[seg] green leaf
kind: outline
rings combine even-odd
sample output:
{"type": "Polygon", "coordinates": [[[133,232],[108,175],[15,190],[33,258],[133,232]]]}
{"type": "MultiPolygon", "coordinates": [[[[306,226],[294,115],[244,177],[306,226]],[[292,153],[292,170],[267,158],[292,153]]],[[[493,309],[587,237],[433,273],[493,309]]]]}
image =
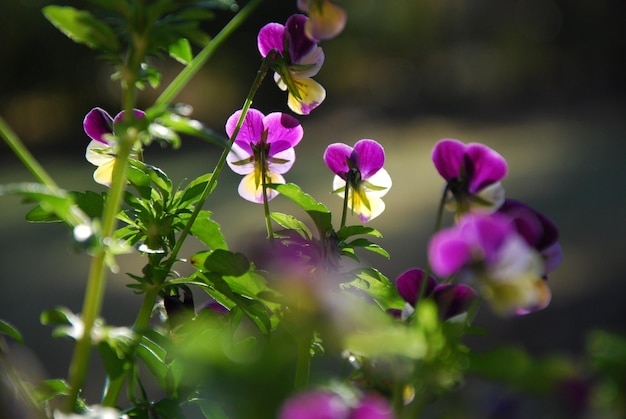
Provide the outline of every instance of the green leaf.
{"type": "Polygon", "coordinates": [[[2,320],[0,320],[0,333],[6,335],[10,337],[16,341],[22,344],[24,343],[23,338],[20,332],[13,326],[7,322],[2,320]]]}
{"type": "Polygon", "coordinates": [[[291,200],[303,209],[311,218],[315,224],[321,237],[325,236],[327,232],[332,231],[331,214],[327,207],[323,204],[318,202],[309,195],[303,192],[301,188],[297,185],[290,183],[290,184],[268,185],[283,195],[291,200]]]}
{"type": "Polygon", "coordinates": [[[345,226],[337,231],[337,237],[339,241],[343,241],[352,236],[357,235],[369,235],[380,238],[382,237],[382,234],[377,230],[373,228],[361,225],[355,225],[353,226],[345,226]]]}
{"type": "Polygon", "coordinates": [[[107,24],[94,17],[91,13],[66,6],[49,5],[43,8],[43,14],[49,21],[63,33],[71,39],[76,42],[85,44],[91,48],[110,53],[115,53],[120,49],[120,45],[115,33],[107,24]]]}
{"type": "Polygon", "coordinates": [[[180,38],[175,42],[169,45],[168,52],[170,56],[184,65],[187,65],[193,58],[190,42],[185,38],[180,38]]]}
{"type": "Polygon", "coordinates": [[[401,309],[405,303],[399,294],[396,287],[387,277],[377,270],[373,268],[359,268],[343,275],[344,277],[352,279],[342,284],[343,287],[352,287],[363,291],[373,298],[380,307],[384,310],[391,308],[396,308],[401,309]]]}
{"type": "Polygon", "coordinates": [[[76,340],[80,339],[84,330],[82,319],[65,307],[58,307],[42,312],[40,316],[40,320],[43,325],[56,326],[52,334],[55,337],[69,337],[76,340]]]}
{"type": "Polygon", "coordinates": [[[281,226],[284,228],[296,231],[301,237],[309,239],[312,237],[311,233],[307,226],[302,222],[296,218],[290,215],[285,214],[276,212],[270,213],[270,217],[281,226]]]}
{"type": "Polygon", "coordinates": [[[150,371],[157,379],[163,388],[166,388],[168,369],[166,362],[167,353],[165,349],[157,343],[153,336],[148,336],[148,334],[144,334],[141,339],[136,349],[136,356],[143,361],[150,371]]]}
{"type": "MultiPolygon", "coordinates": [[[[211,219],[212,212],[202,210],[199,214],[191,228],[191,233],[210,249],[215,250],[219,249],[228,250],[228,247],[224,237],[221,231],[221,227],[218,223],[211,219]]],[[[186,217],[188,220],[189,216],[186,217]]]]}
{"type": "Polygon", "coordinates": [[[68,396],[72,390],[69,385],[64,379],[53,379],[42,381],[34,390],[34,397],[39,403],[43,403],[51,400],[57,397],[62,396],[68,396]]]}
{"type": "Polygon", "coordinates": [[[156,121],[164,126],[172,129],[177,132],[199,138],[222,148],[226,148],[229,142],[226,137],[212,130],[199,121],[168,111],[163,113],[163,115],[156,118],[156,121]]]}
{"type": "Polygon", "coordinates": [[[389,260],[390,256],[388,252],[380,246],[364,238],[359,238],[345,244],[341,251],[345,250],[345,248],[362,248],[369,251],[376,253],[385,257],[389,260]]]}
{"type": "Polygon", "coordinates": [[[206,256],[203,267],[206,271],[220,275],[235,276],[240,276],[246,273],[250,268],[250,263],[246,256],[240,253],[235,253],[222,249],[216,249],[206,256]]]}
{"type": "MultiPolygon", "coordinates": [[[[183,191],[178,191],[176,194],[176,200],[177,198],[176,206],[182,209],[190,206],[198,201],[204,192],[206,187],[212,176],[212,173],[207,173],[191,181],[183,191]]],[[[216,185],[215,182],[212,188],[214,189],[216,185]]],[[[213,192],[211,190],[209,193],[213,192]]]]}

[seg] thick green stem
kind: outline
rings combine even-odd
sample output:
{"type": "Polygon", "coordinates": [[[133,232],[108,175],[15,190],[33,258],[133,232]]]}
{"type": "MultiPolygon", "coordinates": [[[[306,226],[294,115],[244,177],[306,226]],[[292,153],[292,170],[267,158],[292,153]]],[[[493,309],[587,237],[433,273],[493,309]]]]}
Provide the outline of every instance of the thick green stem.
{"type": "Polygon", "coordinates": [[[57,185],[44,169],[32,155],[12,129],[9,126],[1,116],[0,119],[0,133],[7,144],[24,165],[39,182],[47,186],[57,188],[57,185]]]}
{"type": "Polygon", "coordinates": [[[211,41],[178,75],[161,94],[156,101],[155,105],[162,105],[170,103],[187,84],[191,79],[202,67],[220,45],[240,26],[260,3],[263,0],[252,0],[236,15],[223,28],[211,41]]]}

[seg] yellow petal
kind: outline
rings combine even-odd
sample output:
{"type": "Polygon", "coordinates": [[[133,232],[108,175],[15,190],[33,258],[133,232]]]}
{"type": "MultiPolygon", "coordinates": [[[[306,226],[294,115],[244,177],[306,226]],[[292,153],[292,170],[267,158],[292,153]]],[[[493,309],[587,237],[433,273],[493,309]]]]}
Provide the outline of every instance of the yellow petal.
{"type": "Polygon", "coordinates": [[[293,80],[298,92],[300,99],[296,98],[290,91],[288,98],[288,107],[294,112],[301,115],[307,115],[315,108],[324,101],[326,94],[325,89],[317,82],[309,78],[300,79],[294,78],[293,80]]]}

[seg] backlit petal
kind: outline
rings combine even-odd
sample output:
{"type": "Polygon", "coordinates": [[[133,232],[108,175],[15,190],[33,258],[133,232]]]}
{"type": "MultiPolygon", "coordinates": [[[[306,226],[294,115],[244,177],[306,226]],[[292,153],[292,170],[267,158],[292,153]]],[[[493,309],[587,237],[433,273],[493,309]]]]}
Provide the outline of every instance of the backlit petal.
{"type": "MultiPolygon", "coordinates": [[[[250,154],[253,154],[249,143],[258,144],[263,134],[264,129],[263,118],[265,117],[263,113],[253,108],[250,108],[247,113],[240,130],[235,141],[240,147],[250,154]]],[[[228,136],[232,137],[239,119],[242,111],[238,110],[228,118],[225,129],[228,136]]]]}
{"type": "Polygon", "coordinates": [[[258,50],[263,57],[266,57],[270,51],[275,50],[282,54],[284,46],[284,37],[285,27],[278,23],[270,23],[261,28],[257,37],[258,50]]]}
{"type": "Polygon", "coordinates": [[[109,144],[103,136],[104,134],[113,134],[113,119],[107,112],[97,106],[91,110],[85,117],[83,123],[85,133],[93,140],[95,140],[104,144],[109,144]]]}
{"type": "Polygon", "coordinates": [[[85,157],[90,163],[96,166],[100,166],[116,158],[112,155],[113,151],[111,147],[101,142],[96,140],[92,140],[88,145],[86,150],[85,157]]]}
{"type": "Polygon", "coordinates": [[[506,161],[501,155],[492,149],[482,144],[475,143],[471,143],[467,145],[465,153],[471,163],[470,167],[466,167],[467,175],[470,182],[469,187],[469,192],[474,193],[493,183],[499,182],[506,176],[508,168],[506,161]]]}
{"type": "Polygon", "coordinates": [[[477,293],[469,286],[462,284],[441,284],[436,287],[433,293],[433,297],[437,304],[444,319],[447,319],[455,316],[467,311],[477,296],[477,293]]]}
{"type": "Polygon", "coordinates": [[[305,32],[308,37],[317,40],[327,40],[335,37],[345,29],[347,17],[345,10],[329,1],[330,0],[320,1],[321,7],[316,7],[316,4],[309,8],[308,14],[310,19],[305,26],[305,32]]]}
{"type": "Polygon", "coordinates": [[[110,186],[112,179],[113,175],[113,171],[116,159],[112,158],[108,161],[98,167],[94,172],[93,177],[96,182],[105,186],[110,186]]]}
{"type": "Polygon", "coordinates": [[[233,144],[232,148],[227,156],[227,162],[230,168],[237,174],[246,175],[254,171],[254,163],[253,156],[248,151],[243,149],[237,144],[233,144]]]}
{"type": "Polygon", "coordinates": [[[460,177],[461,172],[461,168],[464,164],[464,160],[465,144],[458,140],[452,139],[443,139],[438,142],[433,149],[432,155],[432,159],[435,167],[441,176],[447,181],[460,177]]]}
{"type": "Polygon", "coordinates": [[[289,17],[285,24],[285,28],[291,62],[297,64],[301,63],[302,59],[311,53],[311,52],[316,46],[316,42],[306,36],[304,31],[305,25],[308,19],[305,15],[300,14],[296,14],[289,17]]]}
{"type": "Polygon", "coordinates": [[[387,194],[392,185],[392,180],[386,169],[382,168],[373,175],[367,179],[363,181],[362,185],[366,190],[369,197],[381,197],[387,194]]]}
{"type": "Polygon", "coordinates": [[[290,66],[290,70],[295,78],[309,78],[315,76],[319,71],[324,63],[325,57],[322,47],[316,47],[307,55],[301,58],[300,62],[295,65],[290,66]]]}
{"type": "Polygon", "coordinates": [[[428,258],[434,273],[443,278],[447,277],[459,271],[468,263],[472,261],[472,250],[470,245],[467,240],[459,235],[459,230],[455,228],[442,230],[435,234],[431,239],[428,248],[428,258]]]}
{"type": "Polygon", "coordinates": [[[296,157],[294,148],[290,148],[280,152],[269,157],[268,162],[268,171],[275,174],[283,174],[289,171],[293,165],[296,157]]]}
{"type": "MultiPolygon", "coordinates": [[[[249,201],[256,203],[263,203],[263,189],[260,181],[257,185],[255,174],[254,172],[245,176],[241,181],[238,188],[238,191],[241,197],[249,201]]],[[[270,174],[267,175],[267,183],[284,184],[286,180],[279,174],[270,174]]],[[[267,193],[268,201],[279,195],[277,191],[268,188],[267,193]]]]}
{"type": "MultiPolygon", "coordinates": [[[[288,145],[286,148],[294,147],[300,142],[303,136],[303,128],[297,119],[288,114],[277,112],[273,112],[264,117],[263,122],[264,128],[268,131],[267,140],[268,143],[273,144],[280,141],[286,142],[288,145]]],[[[270,149],[270,155],[277,151],[270,149]]]]}
{"type": "Polygon", "coordinates": [[[345,180],[346,174],[349,170],[349,167],[347,161],[351,155],[353,148],[343,143],[334,143],[329,145],[325,151],[323,158],[325,163],[331,171],[345,180]]]}
{"type": "MultiPolygon", "coordinates": [[[[396,280],[396,285],[400,294],[404,300],[414,307],[418,299],[425,276],[425,272],[420,269],[414,268],[401,273],[396,280]]],[[[427,297],[434,291],[437,284],[434,278],[429,275],[424,291],[423,296],[427,297]]]]}
{"type": "Polygon", "coordinates": [[[376,141],[368,139],[363,139],[356,142],[354,149],[358,159],[357,166],[361,174],[361,179],[366,180],[369,178],[383,167],[385,159],[384,150],[382,146],[376,141]]]}
{"type": "Polygon", "coordinates": [[[302,115],[308,115],[309,113],[323,102],[326,96],[326,91],[319,83],[309,78],[302,79],[293,79],[301,99],[297,99],[290,91],[288,98],[288,106],[294,113],[302,115]]]}

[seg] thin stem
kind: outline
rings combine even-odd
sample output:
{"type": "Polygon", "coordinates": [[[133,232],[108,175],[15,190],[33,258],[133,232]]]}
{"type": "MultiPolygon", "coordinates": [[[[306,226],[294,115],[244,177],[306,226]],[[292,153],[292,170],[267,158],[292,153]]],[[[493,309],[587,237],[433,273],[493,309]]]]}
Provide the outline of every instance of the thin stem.
{"type": "Polygon", "coordinates": [[[262,174],[261,175],[263,198],[264,214],[266,223],[266,227],[269,240],[273,243],[274,237],[270,215],[269,204],[267,190],[267,169],[266,154],[264,148],[260,153],[262,174]]]}
{"type": "Polygon", "coordinates": [[[345,227],[346,223],[348,207],[349,190],[350,184],[349,180],[350,174],[350,172],[348,172],[345,187],[343,204],[342,217],[341,222],[340,229],[344,227],[345,227]]]}
{"type": "Polygon", "coordinates": [[[446,185],[443,192],[439,203],[438,208],[437,216],[435,226],[435,233],[441,229],[443,220],[443,214],[446,200],[450,187],[449,183],[446,183],[446,185]]]}
{"type": "Polygon", "coordinates": [[[112,177],[113,179],[103,213],[102,228],[102,244],[92,259],[82,310],[83,332],[76,344],[69,370],[70,394],[67,400],[66,411],[72,411],[75,407],[78,395],[86,377],[91,349],[91,335],[95,321],[99,315],[104,294],[106,275],[106,266],[105,262],[107,255],[106,242],[114,233],[116,222],[116,216],[121,205],[122,197],[126,187],[126,172],[130,153],[136,138],[136,134],[135,130],[129,130],[134,136],[126,132],[121,138],[112,177]]]}
{"type": "Polygon", "coordinates": [[[156,106],[170,103],[200,69],[216,50],[243,22],[261,2],[263,0],[251,0],[238,14],[234,16],[200,53],[185,67],[160,95],[155,102],[156,106]]]}
{"type": "Polygon", "coordinates": [[[7,144],[15,154],[36,179],[41,183],[54,188],[58,187],[54,181],[28,150],[19,138],[0,115],[0,133],[7,144]]]}

